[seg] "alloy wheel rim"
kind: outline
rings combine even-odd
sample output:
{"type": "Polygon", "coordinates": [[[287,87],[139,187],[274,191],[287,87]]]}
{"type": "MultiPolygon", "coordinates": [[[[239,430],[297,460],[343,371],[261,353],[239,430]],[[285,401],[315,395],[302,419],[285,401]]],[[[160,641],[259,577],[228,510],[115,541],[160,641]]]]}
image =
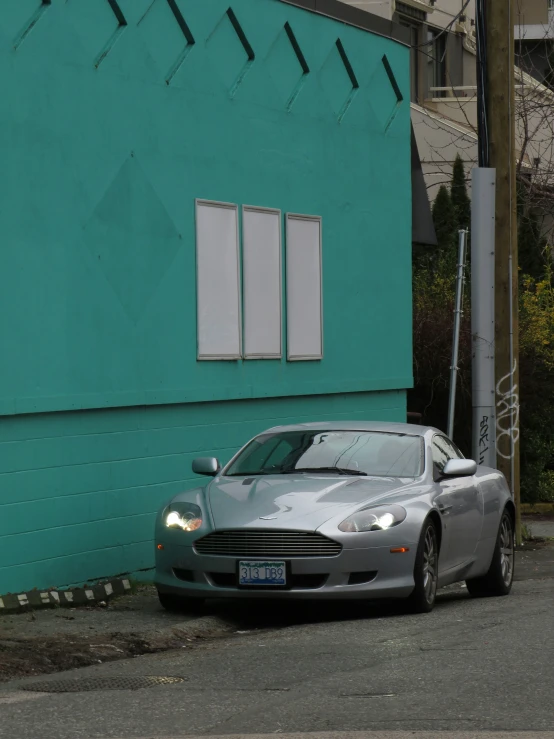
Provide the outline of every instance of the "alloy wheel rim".
{"type": "Polygon", "coordinates": [[[513,576],[513,565],[514,551],[513,532],[511,523],[508,517],[505,517],[502,522],[500,536],[500,562],[503,581],[507,587],[511,584],[513,576]]]}
{"type": "Polygon", "coordinates": [[[423,557],[423,586],[426,599],[428,603],[432,603],[435,597],[437,586],[437,550],[435,533],[433,527],[428,527],[425,537],[423,557]]]}

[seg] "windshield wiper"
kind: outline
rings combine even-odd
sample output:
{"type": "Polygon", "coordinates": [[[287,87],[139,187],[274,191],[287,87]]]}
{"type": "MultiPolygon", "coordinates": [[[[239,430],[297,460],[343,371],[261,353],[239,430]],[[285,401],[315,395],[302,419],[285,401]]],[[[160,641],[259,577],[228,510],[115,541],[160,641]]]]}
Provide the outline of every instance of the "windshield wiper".
{"type": "Polygon", "coordinates": [[[285,473],[294,473],[296,472],[305,473],[329,472],[350,476],[367,476],[367,473],[346,468],[334,466],[327,466],[329,467],[299,468],[294,469],[290,468],[282,471],[285,473]]]}
{"type": "Polygon", "coordinates": [[[230,477],[234,476],[241,477],[254,477],[266,475],[277,475],[299,473],[319,473],[323,472],[334,473],[346,476],[367,476],[366,472],[352,470],[347,468],[343,468],[335,466],[327,466],[329,467],[299,468],[291,468],[291,467],[272,470],[263,470],[252,472],[228,473],[225,477],[230,477]]]}

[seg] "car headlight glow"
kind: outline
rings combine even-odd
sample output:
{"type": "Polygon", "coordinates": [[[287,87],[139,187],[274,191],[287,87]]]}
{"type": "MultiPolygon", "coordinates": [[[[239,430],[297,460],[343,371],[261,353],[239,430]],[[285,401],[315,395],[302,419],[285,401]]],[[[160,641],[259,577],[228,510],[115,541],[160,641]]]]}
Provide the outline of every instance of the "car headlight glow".
{"type": "Polygon", "coordinates": [[[200,528],[202,524],[202,512],[198,506],[191,504],[185,504],[177,510],[170,510],[167,514],[165,520],[165,525],[169,528],[176,529],[180,529],[187,532],[191,532],[200,528]]]}
{"type": "Polygon", "coordinates": [[[389,506],[375,507],[360,510],[350,516],[338,526],[339,530],[345,532],[357,532],[380,531],[389,529],[401,523],[406,517],[406,510],[400,506],[393,505],[389,506]]]}

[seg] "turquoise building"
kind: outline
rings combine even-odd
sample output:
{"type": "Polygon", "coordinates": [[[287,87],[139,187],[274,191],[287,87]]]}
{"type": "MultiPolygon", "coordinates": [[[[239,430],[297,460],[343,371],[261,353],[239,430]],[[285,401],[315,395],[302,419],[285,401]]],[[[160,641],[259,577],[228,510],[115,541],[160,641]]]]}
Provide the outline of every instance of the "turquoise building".
{"type": "Polygon", "coordinates": [[[412,385],[411,303],[412,159],[409,94],[410,58],[403,29],[333,0],[86,0],[2,0],[0,7],[0,75],[3,98],[0,114],[0,277],[0,593],[78,584],[124,573],[147,573],[153,566],[153,514],[164,501],[194,482],[190,461],[197,455],[214,454],[224,462],[252,435],[274,424],[322,419],[406,420],[406,389],[412,385]]]}

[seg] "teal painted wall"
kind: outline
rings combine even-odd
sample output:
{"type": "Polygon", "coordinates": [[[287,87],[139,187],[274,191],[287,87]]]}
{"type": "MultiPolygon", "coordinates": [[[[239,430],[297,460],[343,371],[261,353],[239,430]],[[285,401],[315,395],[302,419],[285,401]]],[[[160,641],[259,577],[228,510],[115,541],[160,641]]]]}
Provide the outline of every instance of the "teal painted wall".
{"type": "Polygon", "coordinates": [[[0,273],[3,279],[0,294],[0,414],[158,403],[404,388],[411,386],[411,212],[409,102],[409,50],[397,43],[274,0],[233,0],[232,7],[256,56],[250,63],[226,13],[230,0],[176,0],[196,43],[189,46],[166,0],[117,0],[128,25],[120,28],[107,0],[70,1],[2,0],[0,7],[0,162],[0,273]],[[202,363],[196,361],[195,197],[323,216],[324,359],[320,362],[255,361],[202,363]],[[283,26],[289,22],[311,71],[304,78],[283,26]],[[386,54],[405,99],[399,105],[381,60],[386,54]],[[336,45],[339,37],[360,85],[354,91],[336,45]],[[184,60],[167,85],[167,80],[182,56],[184,60]]]}
{"type": "Polygon", "coordinates": [[[232,8],[255,57],[250,60],[227,12],[230,0],[175,0],[186,26],[178,23],[168,0],[117,0],[126,25],[120,25],[108,0],[77,1],[0,0],[0,278],[0,593],[36,587],[61,586],[152,567],[152,513],[171,495],[192,484],[190,463],[194,455],[217,451],[225,459],[252,434],[274,423],[322,418],[405,419],[405,390],[412,383],[409,50],[394,42],[274,0],[232,0],[232,8]],[[197,362],[194,198],[268,207],[323,217],[324,360],[318,362],[255,361],[197,362]],[[290,24],[311,72],[303,76],[284,24],[290,24]],[[405,99],[399,105],[381,60],[386,54],[405,99]],[[355,90],[336,45],[339,38],[360,86],[355,90]]]}
{"type": "Polygon", "coordinates": [[[162,504],[178,492],[197,484],[190,470],[193,457],[209,453],[227,462],[235,451],[253,435],[273,425],[300,421],[352,419],[398,420],[405,418],[405,392],[386,392],[180,405],[18,416],[2,419],[0,430],[0,594],[39,587],[64,586],[153,567],[154,555],[153,537],[154,514],[162,504]]]}

